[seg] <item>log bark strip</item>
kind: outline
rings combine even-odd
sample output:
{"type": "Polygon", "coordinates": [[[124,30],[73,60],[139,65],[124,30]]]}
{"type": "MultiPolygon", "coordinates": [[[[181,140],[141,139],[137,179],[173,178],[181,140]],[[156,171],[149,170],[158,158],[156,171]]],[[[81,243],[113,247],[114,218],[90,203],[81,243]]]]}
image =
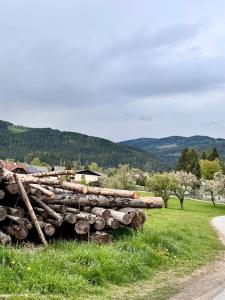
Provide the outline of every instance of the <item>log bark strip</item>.
{"type": "Polygon", "coordinates": [[[42,172],[33,174],[34,177],[39,177],[39,178],[51,176],[52,177],[56,176],[55,177],[62,175],[68,176],[71,175],[75,175],[75,172],[72,170],[66,170],[62,171],[58,171],[44,172],[42,172]]]}

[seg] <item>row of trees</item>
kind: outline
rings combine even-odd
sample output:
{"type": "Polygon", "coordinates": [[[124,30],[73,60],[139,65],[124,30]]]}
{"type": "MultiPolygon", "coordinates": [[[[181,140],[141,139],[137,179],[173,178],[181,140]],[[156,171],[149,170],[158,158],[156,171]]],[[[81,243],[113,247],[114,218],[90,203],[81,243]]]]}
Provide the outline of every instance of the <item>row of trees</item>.
{"type": "Polygon", "coordinates": [[[156,174],[150,177],[147,181],[147,185],[149,190],[153,192],[157,196],[162,197],[166,208],[168,207],[168,201],[171,196],[176,196],[179,200],[181,209],[184,209],[184,204],[185,196],[193,196],[201,199],[204,193],[208,193],[211,197],[211,199],[215,207],[215,196],[219,195],[224,197],[225,193],[225,175],[223,175],[221,171],[214,174],[213,179],[207,180],[199,180],[194,174],[183,171],[178,171],[176,172],[166,173],[160,174],[156,174]]]}
{"type": "Polygon", "coordinates": [[[219,154],[216,148],[211,149],[213,150],[204,151],[200,153],[196,150],[192,148],[190,149],[186,148],[182,151],[181,155],[178,160],[177,166],[177,170],[180,171],[185,171],[185,172],[194,174],[198,179],[201,178],[206,179],[208,180],[213,179],[215,173],[216,173],[223,170],[223,162],[222,162],[219,154]]]}

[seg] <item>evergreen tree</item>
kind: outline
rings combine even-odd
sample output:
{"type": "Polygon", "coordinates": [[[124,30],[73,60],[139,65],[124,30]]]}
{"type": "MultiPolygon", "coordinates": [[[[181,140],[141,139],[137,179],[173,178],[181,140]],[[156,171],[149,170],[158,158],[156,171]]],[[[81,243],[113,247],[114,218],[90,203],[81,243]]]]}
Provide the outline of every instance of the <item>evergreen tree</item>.
{"type": "Polygon", "coordinates": [[[207,158],[207,154],[206,151],[203,151],[201,155],[201,159],[204,160],[208,159],[207,158]]]}
{"type": "Polygon", "coordinates": [[[214,147],[211,153],[208,158],[208,160],[213,161],[216,159],[219,159],[220,161],[220,156],[217,149],[214,147]]]}
{"type": "Polygon", "coordinates": [[[197,178],[200,178],[201,174],[200,166],[199,161],[199,156],[198,152],[194,149],[189,149],[185,148],[182,152],[180,157],[178,161],[177,168],[178,171],[185,171],[185,172],[194,174],[197,178]]]}

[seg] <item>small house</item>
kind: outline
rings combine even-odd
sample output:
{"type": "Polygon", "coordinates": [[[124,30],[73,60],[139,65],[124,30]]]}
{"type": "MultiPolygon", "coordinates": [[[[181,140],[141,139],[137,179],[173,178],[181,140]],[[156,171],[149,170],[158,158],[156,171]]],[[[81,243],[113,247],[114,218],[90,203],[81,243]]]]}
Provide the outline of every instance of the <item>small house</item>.
{"type": "Polygon", "coordinates": [[[102,174],[98,172],[89,170],[90,169],[83,169],[85,170],[80,170],[76,171],[75,176],[75,182],[79,182],[83,180],[87,183],[91,183],[98,182],[100,177],[102,176],[102,174]]]}

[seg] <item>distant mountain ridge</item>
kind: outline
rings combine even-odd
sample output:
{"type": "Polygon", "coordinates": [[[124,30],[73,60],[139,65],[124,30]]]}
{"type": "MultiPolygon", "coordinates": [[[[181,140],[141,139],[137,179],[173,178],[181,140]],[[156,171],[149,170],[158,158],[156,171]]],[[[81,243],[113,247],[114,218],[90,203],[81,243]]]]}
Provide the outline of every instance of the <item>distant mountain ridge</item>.
{"type": "Polygon", "coordinates": [[[126,145],[135,149],[141,149],[150,153],[155,156],[159,158],[171,166],[174,167],[179,156],[181,152],[184,148],[195,148],[200,151],[206,150],[211,148],[216,147],[224,160],[225,158],[225,139],[221,138],[214,138],[207,136],[196,135],[189,137],[177,136],[173,136],[162,138],[141,138],[129,140],[121,142],[121,144],[126,145]]]}
{"type": "Polygon", "coordinates": [[[30,162],[34,157],[38,157],[51,165],[58,165],[63,161],[67,161],[80,160],[81,164],[84,165],[88,164],[93,160],[103,167],[114,167],[121,163],[124,164],[126,163],[133,167],[150,171],[163,170],[168,167],[164,162],[145,151],[140,149],[134,149],[122,144],[115,143],[105,139],[90,136],[74,132],[70,132],[55,130],[48,128],[32,128],[21,126],[17,126],[9,122],[4,121],[0,121],[0,159],[11,158],[20,161],[30,162]]]}

